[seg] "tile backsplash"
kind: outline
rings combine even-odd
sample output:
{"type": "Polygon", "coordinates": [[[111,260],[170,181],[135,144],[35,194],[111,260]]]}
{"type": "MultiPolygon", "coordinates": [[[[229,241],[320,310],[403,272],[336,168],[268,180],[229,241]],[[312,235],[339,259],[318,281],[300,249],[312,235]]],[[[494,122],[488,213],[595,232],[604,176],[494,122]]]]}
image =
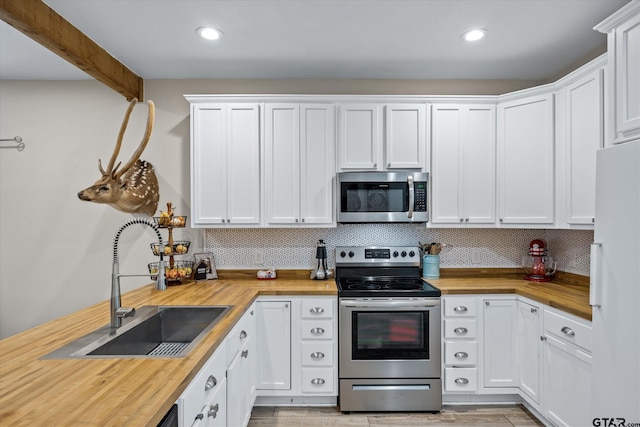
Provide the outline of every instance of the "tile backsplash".
{"type": "Polygon", "coordinates": [[[326,242],[330,268],[335,267],[335,246],[367,246],[371,245],[388,246],[418,245],[418,242],[439,242],[451,244],[452,248],[441,255],[441,267],[520,267],[522,255],[526,255],[530,240],[541,239],[547,240],[549,252],[558,262],[559,270],[582,275],[589,275],[590,244],[593,239],[593,231],[582,230],[484,229],[429,229],[419,225],[403,224],[339,224],[337,228],[326,228],[210,229],[204,230],[204,250],[213,253],[217,269],[257,269],[266,267],[280,269],[312,269],[315,264],[315,250],[317,241],[322,238],[326,242]]]}

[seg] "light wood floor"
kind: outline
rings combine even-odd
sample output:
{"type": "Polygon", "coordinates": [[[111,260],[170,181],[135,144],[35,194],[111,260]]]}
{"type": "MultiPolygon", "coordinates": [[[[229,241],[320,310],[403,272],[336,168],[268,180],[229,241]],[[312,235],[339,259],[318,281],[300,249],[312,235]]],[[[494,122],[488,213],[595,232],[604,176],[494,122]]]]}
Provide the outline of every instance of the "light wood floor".
{"type": "Polygon", "coordinates": [[[442,412],[438,414],[424,413],[359,413],[343,414],[336,408],[282,407],[254,407],[248,427],[269,426],[281,426],[320,427],[334,426],[357,427],[428,426],[444,426],[448,427],[459,426],[471,427],[475,426],[518,427],[543,426],[540,422],[520,405],[503,406],[445,406],[442,412]]]}

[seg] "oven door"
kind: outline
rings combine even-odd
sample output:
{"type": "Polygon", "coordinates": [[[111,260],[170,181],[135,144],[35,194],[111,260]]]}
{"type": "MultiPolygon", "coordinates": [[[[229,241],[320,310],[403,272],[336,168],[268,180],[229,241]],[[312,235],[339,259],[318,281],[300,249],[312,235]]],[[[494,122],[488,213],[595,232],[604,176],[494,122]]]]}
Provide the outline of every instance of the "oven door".
{"type": "Polygon", "coordinates": [[[341,298],[339,313],[339,342],[340,378],[440,378],[441,374],[441,311],[439,298],[341,298]]]}

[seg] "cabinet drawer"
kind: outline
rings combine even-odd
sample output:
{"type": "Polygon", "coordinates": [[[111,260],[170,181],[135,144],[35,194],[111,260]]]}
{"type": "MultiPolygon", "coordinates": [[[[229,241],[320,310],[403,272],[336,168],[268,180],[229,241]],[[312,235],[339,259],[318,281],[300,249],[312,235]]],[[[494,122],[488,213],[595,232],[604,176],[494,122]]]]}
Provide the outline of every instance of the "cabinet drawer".
{"type": "Polygon", "coordinates": [[[333,368],[304,368],[302,371],[302,393],[308,393],[335,394],[335,372],[333,368]]]}
{"type": "Polygon", "coordinates": [[[445,391],[454,392],[475,392],[477,389],[477,368],[445,368],[445,391]]]}
{"type": "Polygon", "coordinates": [[[334,315],[334,305],[337,300],[326,298],[321,298],[317,299],[303,299],[301,302],[301,318],[306,319],[312,318],[315,319],[331,319],[334,315]]]}
{"type": "Polygon", "coordinates": [[[475,317],[477,313],[476,306],[476,297],[445,297],[443,302],[444,308],[444,317],[475,317]]]}
{"type": "Polygon", "coordinates": [[[303,366],[333,366],[334,359],[333,342],[307,342],[302,344],[301,355],[301,361],[303,366]]]}
{"type": "Polygon", "coordinates": [[[568,317],[545,309],[544,314],[544,321],[545,335],[549,334],[554,336],[565,342],[569,342],[579,346],[589,351],[592,349],[592,330],[591,326],[574,319],[568,317]]]}
{"type": "Polygon", "coordinates": [[[333,339],[334,335],[334,324],[333,320],[303,320],[301,323],[301,337],[306,340],[311,339],[333,339]]]}
{"type": "Polygon", "coordinates": [[[191,426],[197,416],[203,407],[219,390],[225,386],[226,370],[227,366],[227,351],[224,341],[218,348],[214,354],[205,364],[183,393],[181,397],[183,412],[183,425],[191,426]]]}
{"type": "Polygon", "coordinates": [[[445,338],[476,338],[477,334],[477,323],[475,319],[445,319],[444,324],[444,334],[445,338]]]}
{"type": "Polygon", "coordinates": [[[445,350],[445,365],[451,365],[461,366],[470,365],[477,365],[477,345],[475,341],[473,342],[444,342],[445,350]]]}

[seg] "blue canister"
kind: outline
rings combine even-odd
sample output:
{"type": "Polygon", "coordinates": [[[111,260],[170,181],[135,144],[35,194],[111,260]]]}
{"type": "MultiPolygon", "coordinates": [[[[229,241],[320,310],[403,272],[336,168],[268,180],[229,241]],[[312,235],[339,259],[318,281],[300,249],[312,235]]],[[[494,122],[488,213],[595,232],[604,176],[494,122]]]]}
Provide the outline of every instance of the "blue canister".
{"type": "Polygon", "coordinates": [[[438,279],[440,276],[440,259],[439,255],[435,255],[425,254],[423,257],[423,278],[428,279],[438,279]]]}

